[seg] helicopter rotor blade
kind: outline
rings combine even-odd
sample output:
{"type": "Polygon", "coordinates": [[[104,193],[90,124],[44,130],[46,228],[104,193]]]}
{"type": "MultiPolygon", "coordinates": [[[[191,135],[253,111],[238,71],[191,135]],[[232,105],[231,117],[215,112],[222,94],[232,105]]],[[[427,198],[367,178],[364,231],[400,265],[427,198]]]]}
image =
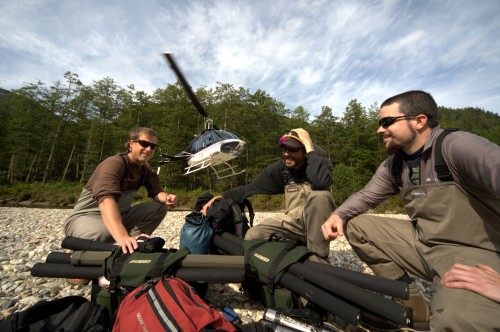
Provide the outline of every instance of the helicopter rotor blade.
{"type": "Polygon", "coordinates": [[[208,118],[208,115],[197,98],[193,91],[191,87],[186,80],[184,76],[178,67],[173,57],[173,53],[164,53],[165,56],[170,65],[180,81],[187,93],[193,104],[200,114],[206,118],[208,118]]]}

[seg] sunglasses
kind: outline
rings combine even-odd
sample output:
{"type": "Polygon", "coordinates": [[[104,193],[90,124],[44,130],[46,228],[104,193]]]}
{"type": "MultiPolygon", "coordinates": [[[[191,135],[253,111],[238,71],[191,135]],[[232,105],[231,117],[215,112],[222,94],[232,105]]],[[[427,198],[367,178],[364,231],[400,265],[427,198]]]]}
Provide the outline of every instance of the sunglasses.
{"type": "Polygon", "coordinates": [[[299,147],[289,147],[283,146],[282,149],[283,152],[287,152],[286,151],[290,153],[294,153],[299,151],[303,148],[299,147]]]}
{"type": "Polygon", "coordinates": [[[397,120],[402,119],[407,119],[412,118],[417,116],[415,115],[405,115],[401,116],[393,116],[385,117],[379,120],[378,125],[384,128],[387,128],[396,122],[397,120]]]}
{"type": "Polygon", "coordinates": [[[149,142],[144,140],[132,140],[135,142],[139,143],[143,148],[147,148],[149,147],[153,150],[155,150],[156,149],[158,145],[154,143],[149,142]]]}
{"type": "MultiPolygon", "coordinates": [[[[387,128],[393,124],[399,119],[406,119],[415,117],[418,115],[404,115],[402,116],[398,116],[394,117],[394,116],[385,117],[379,120],[378,125],[384,128],[387,128]]],[[[422,114],[424,115],[429,119],[433,118],[428,114],[422,114]]]]}

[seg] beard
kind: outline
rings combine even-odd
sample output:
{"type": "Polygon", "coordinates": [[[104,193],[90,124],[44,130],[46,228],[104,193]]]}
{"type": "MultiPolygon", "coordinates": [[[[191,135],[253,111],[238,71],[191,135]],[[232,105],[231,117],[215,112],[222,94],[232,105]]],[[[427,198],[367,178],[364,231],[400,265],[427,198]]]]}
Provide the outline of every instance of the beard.
{"type": "Polygon", "coordinates": [[[285,165],[287,168],[294,169],[298,169],[302,167],[305,163],[305,158],[285,158],[285,165]]]}
{"type": "Polygon", "coordinates": [[[393,135],[385,136],[383,137],[391,137],[391,139],[388,143],[387,142],[385,147],[388,154],[391,155],[395,154],[402,150],[406,147],[410,146],[415,139],[417,135],[417,131],[413,128],[409,126],[408,127],[409,131],[409,135],[405,137],[398,136],[394,137],[393,135]]]}

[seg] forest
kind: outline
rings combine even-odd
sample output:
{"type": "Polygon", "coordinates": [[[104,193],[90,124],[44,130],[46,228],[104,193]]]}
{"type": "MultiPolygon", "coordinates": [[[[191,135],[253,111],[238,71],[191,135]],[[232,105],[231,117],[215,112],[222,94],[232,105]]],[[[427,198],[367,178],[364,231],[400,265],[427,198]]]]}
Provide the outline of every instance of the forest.
{"type": "MultiPolygon", "coordinates": [[[[135,89],[133,85],[122,87],[109,77],[94,81],[92,85],[82,85],[77,74],[66,71],[64,78],[48,85],[44,82],[24,83],[21,88],[10,91],[0,90],[0,110],[2,117],[0,124],[0,185],[7,186],[16,183],[62,183],[67,182],[84,184],[98,164],[108,156],[124,151],[131,127],[142,126],[154,128],[159,134],[159,148],[150,163],[154,167],[158,167],[159,154],[176,154],[186,149],[193,137],[204,129],[204,118],[199,115],[179,82],[157,89],[150,94],[135,89]]],[[[194,92],[209,115],[219,128],[236,134],[248,144],[244,154],[231,162],[244,173],[236,176],[219,180],[208,169],[182,176],[184,164],[177,162],[162,165],[159,175],[163,185],[171,191],[180,190],[187,191],[198,190],[218,192],[249,182],[269,164],[282,157],[277,143],[280,137],[290,129],[302,127],[308,131],[314,142],[323,147],[334,166],[333,172],[335,183],[331,191],[339,204],[369,180],[379,164],[387,155],[376,132],[378,119],[378,104],[364,106],[354,98],[348,103],[340,116],[335,116],[331,107],[323,106],[313,118],[309,111],[300,106],[292,110],[261,89],[251,93],[248,89],[219,82],[214,88],[198,87],[194,92]]],[[[457,128],[475,133],[500,145],[500,115],[473,107],[456,109],[440,106],[440,123],[442,128],[457,128]]]]}

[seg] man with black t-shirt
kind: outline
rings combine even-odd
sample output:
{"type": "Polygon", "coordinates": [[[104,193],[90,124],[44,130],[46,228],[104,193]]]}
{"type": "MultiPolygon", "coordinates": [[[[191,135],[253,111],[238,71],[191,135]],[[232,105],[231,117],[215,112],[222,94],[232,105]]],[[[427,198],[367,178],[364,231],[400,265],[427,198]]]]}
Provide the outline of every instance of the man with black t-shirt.
{"type": "Polygon", "coordinates": [[[249,184],[231,189],[225,192],[223,196],[241,204],[244,199],[252,195],[261,194],[272,195],[285,193],[285,212],[277,214],[250,228],[246,234],[245,239],[266,238],[275,233],[287,239],[300,239],[314,254],[310,259],[324,263],[328,263],[329,241],[324,239],[321,230],[321,223],[335,210],[335,204],[329,188],[333,184],[332,165],[321,148],[313,143],[308,133],[302,127],[291,131],[282,137],[278,144],[282,151],[282,159],[270,165],[265,169],[249,184]]]}

